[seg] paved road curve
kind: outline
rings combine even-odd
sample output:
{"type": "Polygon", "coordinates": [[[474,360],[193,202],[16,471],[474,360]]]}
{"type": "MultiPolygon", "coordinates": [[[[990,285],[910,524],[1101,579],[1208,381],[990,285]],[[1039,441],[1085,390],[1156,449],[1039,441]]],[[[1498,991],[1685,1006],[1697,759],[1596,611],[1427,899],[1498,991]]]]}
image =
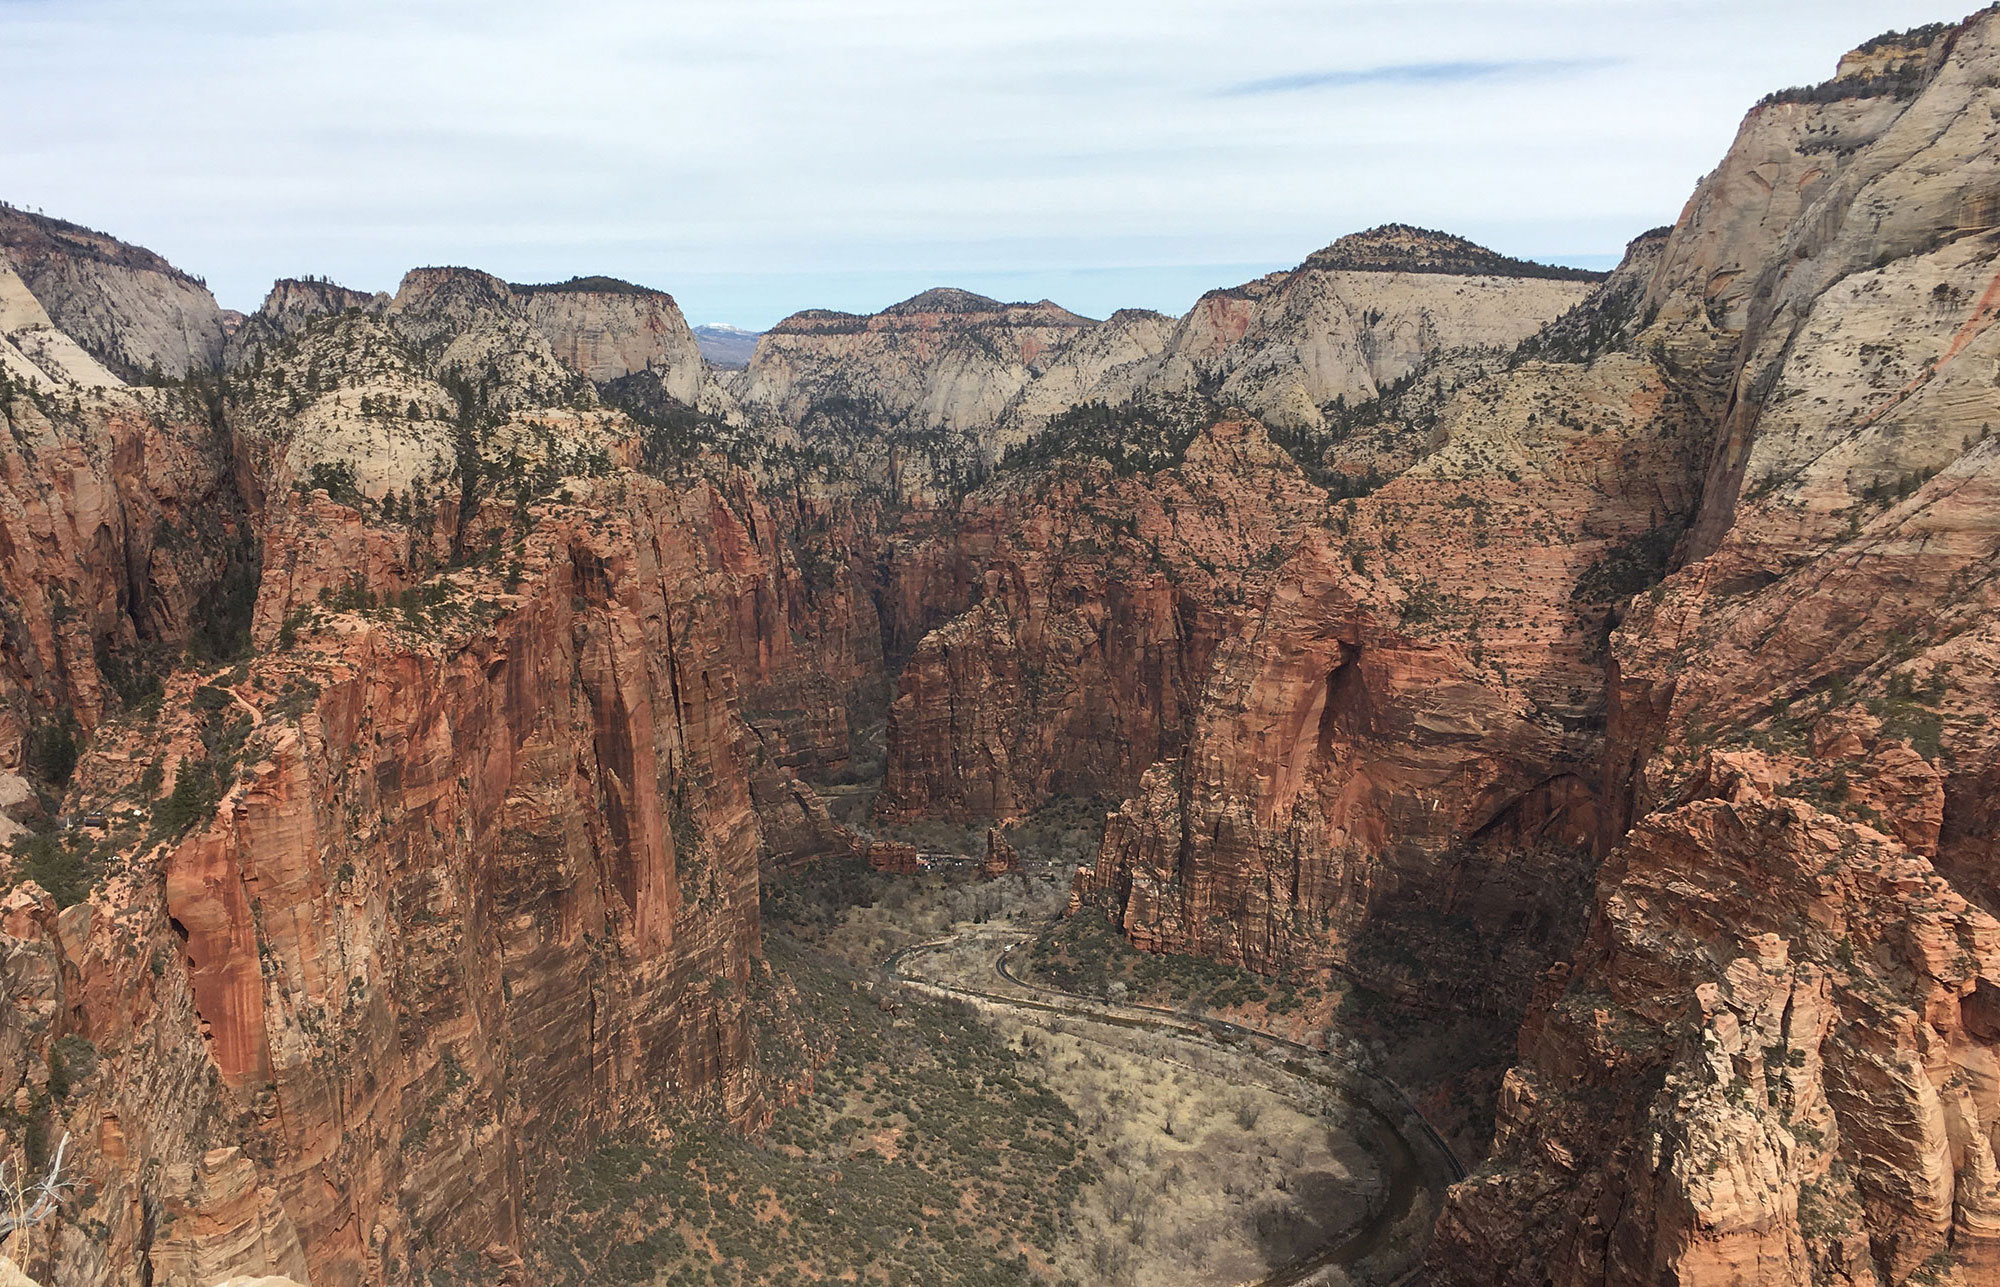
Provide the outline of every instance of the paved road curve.
{"type": "MultiPolygon", "coordinates": [[[[882,968],[899,980],[945,995],[1109,1026],[1149,1029],[1192,1041],[1228,1040],[1261,1055],[1281,1055],[1276,1065],[1289,1075],[1331,1091],[1356,1112],[1387,1180],[1387,1199],[1378,1211],[1319,1250],[1246,1287],[1294,1287],[1330,1267],[1352,1268],[1381,1250],[1411,1215],[1421,1194],[1431,1189],[1434,1206],[1443,1186],[1433,1178],[1441,1167],[1456,1180],[1465,1171],[1450,1147],[1392,1082],[1362,1068],[1341,1064],[1337,1073],[1302,1062],[1303,1058],[1332,1062],[1324,1053],[1263,1031],[1218,1020],[1139,1005],[1112,1006],[1078,994],[1021,979],[1011,968],[1010,954],[1029,940],[1024,934],[998,952],[993,967],[1000,980],[1043,999],[946,984],[909,973],[904,964],[911,956],[955,945],[968,935],[964,933],[908,946],[888,956],[882,968]],[[1407,1110],[1400,1124],[1370,1096],[1356,1092],[1354,1080],[1365,1080],[1407,1110]],[[1427,1167],[1417,1154],[1421,1147],[1433,1156],[1427,1167]],[[1418,1135],[1414,1142],[1404,1132],[1412,1122],[1418,1135]]],[[[1398,1278],[1398,1282],[1414,1273],[1414,1266],[1398,1278]]]]}

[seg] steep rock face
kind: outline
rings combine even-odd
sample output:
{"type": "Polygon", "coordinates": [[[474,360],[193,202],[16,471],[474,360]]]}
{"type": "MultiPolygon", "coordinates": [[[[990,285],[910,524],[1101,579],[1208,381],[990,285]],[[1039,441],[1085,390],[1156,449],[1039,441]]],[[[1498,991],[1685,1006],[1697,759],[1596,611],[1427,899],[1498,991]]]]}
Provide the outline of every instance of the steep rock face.
{"type": "Polygon", "coordinates": [[[1328,403],[1364,401],[1405,376],[1435,353],[1464,348],[1510,348],[1589,295],[1595,275],[1512,261],[1458,238],[1395,227],[1344,237],[1292,270],[1203,296],[1179,325],[1160,356],[1109,377],[1106,392],[1121,386],[1153,392],[1214,389],[1221,400],[1242,405],[1276,427],[1320,427],[1328,403]]]}
{"type": "Polygon", "coordinates": [[[151,252],[70,223],[0,205],[0,257],[8,261],[57,326],[112,372],[129,381],[156,371],[171,378],[218,369],[225,339],[220,311],[205,287],[151,252]]]}
{"type": "Polygon", "coordinates": [[[113,387],[123,383],[66,334],[55,326],[40,303],[12,269],[0,261],[0,375],[10,382],[28,386],[78,385],[92,388],[113,387]]]}
{"type": "Polygon", "coordinates": [[[1985,427],[1991,416],[1993,245],[1995,14],[1954,27],[1874,43],[1827,86],[1777,95],[1750,115],[1731,154],[1695,195],[1665,250],[1650,306],[1733,347],[1732,389],[1683,569],[1637,603],[1613,640],[1603,846],[1592,934],[1522,1030],[1520,1065],[1508,1078],[1493,1163],[1454,1192],[1431,1263],[1448,1282],[1592,1283],[1642,1280],[1812,1282],[1995,1281],[2000,1269],[1993,1219],[1994,920],[1995,784],[2000,782],[1993,588],[2000,563],[2000,453],[1985,427]]]}
{"type": "Polygon", "coordinates": [[[842,412],[856,404],[888,424],[976,436],[996,424],[1011,402],[1051,361],[1064,344],[1096,325],[1049,302],[1005,304],[968,292],[938,287],[868,317],[815,309],[785,319],[762,337],[746,371],[733,387],[744,409],[798,423],[809,422],[816,411],[842,412]]]}
{"type": "Polygon", "coordinates": [[[141,1282],[147,1260],[162,1266],[161,1280],[204,1284],[237,1271],[304,1274],[305,1262],[294,1225],[239,1149],[212,1139],[207,1126],[217,1115],[213,1069],[201,1049],[188,982],[179,971],[147,969],[147,962],[171,960],[173,937],[157,908],[157,882],[113,880],[95,903],[58,912],[46,894],[33,884],[16,887],[0,904],[0,942],[6,949],[1,970],[20,1019],[0,1045],[0,1073],[16,1106],[44,1112],[51,1099],[70,1109],[71,1159],[83,1163],[98,1196],[91,1209],[107,1230],[99,1236],[73,1221],[48,1221],[16,1239],[14,1251],[42,1284],[141,1282]]]}
{"type": "Polygon", "coordinates": [[[878,721],[888,702],[883,625],[872,593],[879,553],[873,509],[803,492],[766,494],[739,477],[717,493],[713,529],[718,533],[737,532],[744,552],[755,556],[735,594],[733,614],[734,668],[744,693],[743,714],[777,764],[816,782],[836,779],[855,771],[857,722],[878,721]]]}
{"type": "Polygon", "coordinates": [[[857,850],[790,767],[837,771],[851,754],[848,713],[880,688],[879,629],[844,550],[867,517],[810,495],[770,503],[740,471],[669,484],[631,472],[637,427],[612,413],[536,403],[535,371],[453,354],[464,339],[526,323],[496,316],[491,280],[446,273],[421,278],[397,319],[360,312],[315,320],[233,375],[220,400],[177,422],[178,394],[147,390],[9,402],[12,488],[0,574],[22,587],[22,643],[9,649],[8,736],[67,683],[91,737],[67,797],[70,808],[118,820],[91,860],[107,872],[92,899],[61,914],[29,885],[0,919],[11,996],[39,998],[35,1018],[0,1041],[0,1093],[42,1131],[70,1130],[98,1201],[87,1218],[45,1226],[30,1265],[50,1285],[205,1284],[234,1273],[281,1273],[316,1283],[401,1283],[468,1253],[518,1268],[524,1226],[570,1144],[697,1097],[754,1124],[770,1102],[745,1014],[759,967],[758,865],[857,850]],[[248,661],[168,675],[159,721],[101,693],[123,629],[178,652],[200,631],[202,526],[232,515],[253,526],[262,564],[248,661]],[[468,361],[469,415],[439,379],[468,361]],[[432,432],[434,452],[377,452],[432,432]],[[240,481],[250,505],[198,492],[240,481]],[[463,488],[463,450],[478,452],[478,486],[463,488]],[[150,803],[156,825],[144,834],[123,820],[150,803]]]}
{"type": "Polygon", "coordinates": [[[1133,941],[1149,948],[1204,952],[1274,973],[1332,962],[1413,1000],[1442,977],[1456,1003],[1515,1010],[1527,1000],[1524,980],[1573,937],[1597,805],[1594,765],[1604,700],[1599,655],[1613,576],[1671,538],[1676,518],[1692,508],[1700,451],[1693,400],[1648,360],[1613,354],[1588,367],[1533,363],[1464,387],[1445,404],[1430,454],[1373,494],[1328,505],[1275,576],[1271,593],[1223,640],[1210,661],[1184,756],[1150,769],[1139,792],[1110,822],[1096,867],[1078,874],[1076,899],[1108,906],[1133,941]]]}
{"type": "Polygon", "coordinates": [[[1129,398],[1128,386],[1113,373],[1129,370],[1164,351],[1172,338],[1177,320],[1149,310],[1127,309],[1118,311],[1099,325],[1078,334],[1053,355],[1046,367],[1014,399],[1005,411],[1006,427],[1014,432],[1002,439],[1000,446],[1010,445],[1013,436],[1036,427],[1068,408],[1087,402],[1129,398]]]}
{"type": "Polygon", "coordinates": [[[5,646],[0,649],[0,764],[18,765],[27,725],[67,714],[88,731],[110,711],[144,699],[158,654],[177,654],[206,629],[227,631],[254,566],[255,548],[235,485],[229,443],[209,420],[211,408],[179,390],[67,390],[47,396],[29,391],[0,398],[0,417],[10,432],[0,440],[0,591],[4,591],[5,646]]]}
{"type": "Polygon", "coordinates": [[[559,359],[595,383],[645,370],[659,371],[668,394],[689,407],[698,400],[703,370],[699,344],[671,295],[603,278],[589,278],[556,285],[513,287],[517,297],[524,299],[527,319],[547,338],[559,359]]]}
{"type": "Polygon", "coordinates": [[[883,817],[1009,818],[1060,795],[1123,795],[1148,764],[1178,751],[1211,653],[1246,599],[1254,599],[1323,499],[1252,422],[1225,419],[1195,438],[1179,466],[1152,476],[1119,478],[1101,461],[1017,476],[967,497],[934,547],[903,552],[897,574],[901,600],[953,615],[923,636],[902,670],[890,716],[890,761],[876,812],[883,817]]]}
{"type": "Polygon", "coordinates": [[[354,310],[375,313],[385,311],[390,297],[351,289],[322,279],[281,279],[274,283],[258,311],[244,320],[229,337],[225,364],[234,369],[255,358],[261,353],[302,330],[314,320],[354,310]]]}
{"type": "MultiPolygon", "coordinates": [[[[247,749],[215,815],[161,851],[134,853],[123,915],[91,903],[86,940],[61,943],[61,1022],[35,1042],[28,1062],[55,1057],[46,1042],[74,1033],[99,1051],[97,1080],[59,1107],[69,1124],[116,1120],[119,1145],[86,1148],[83,1164],[105,1191],[133,1193],[132,1219],[59,1231],[52,1287],[111,1282],[201,1283],[228,1272],[287,1271],[320,1284],[400,1282],[452,1248],[520,1247],[522,1222],[557,1144],[699,1094],[744,1120],[764,1111],[743,1004],[757,953],[758,860],[766,844],[752,799],[751,744],[738,717],[730,601],[747,549],[708,526],[716,497],[627,479],[615,511],[608,492],[545,519],[520,551],[520,581],[510,590],[492,573],[453,578],[449,610],[399,619],[318,609],[295,644],[261,655],[208,719],[248,719],[247,749]],[[170,1179],[187,1165],[186,1253],[136,1201],[159,1166],[170,1179]],[[188,1102],[148,1095],[170,1067],[199,1069],[188,1102]]],[[[101,791],[134,772],[112,732],[80,770],[101,791]]],[[[203,761],[201,740],[170,732],[174,779],[203,761]]],[[[287,541],[317,538],[305,522],[266,535],[281,565],[287,541]]]]}

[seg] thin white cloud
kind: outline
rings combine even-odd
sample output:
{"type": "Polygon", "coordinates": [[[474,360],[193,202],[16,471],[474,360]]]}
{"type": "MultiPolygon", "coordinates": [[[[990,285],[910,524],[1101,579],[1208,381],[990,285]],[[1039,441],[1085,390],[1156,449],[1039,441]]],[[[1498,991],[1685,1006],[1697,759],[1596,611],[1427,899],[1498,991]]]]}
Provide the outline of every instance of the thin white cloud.
{"type": "Polygon", "coordinates": [[[1008,5],[940,6],[933,0],[577,0],[563,4],[458,0],[0,0],[0,194],[149,244],[214,283],[227,304],[253,307],[272,276],[312,271],[384,289],[411,263],[474,262],[518,280],[604,271],[672,289],[701,317],[763,325],[793,306],[876,307],[922,284],[986,274],[1084,292],[1071,306],[1101,312],[1118,302],[1184,308],[1201,274],[1292,263],[1338,234],[1392,218],[1449,228],[1519,255],[1613,254],[1633,232],[1672,218],[1753,101],[1772,88],[1824,78],[1840,51],[1883,29],[1960,15],[1928,0],[1021,0],[1008,5]]]}
{"type": "Polygon", "coordinates": [[[1565,58],[1559,59],[1482,60],[1402,63],[1352,68],[1336,68],[1263,77],[1226,86],[1217,93],[1224,97],[1387,86],[1438,87],[1504,78],[1545,77],[1613,65],[1621,60],[1565,58]]]}

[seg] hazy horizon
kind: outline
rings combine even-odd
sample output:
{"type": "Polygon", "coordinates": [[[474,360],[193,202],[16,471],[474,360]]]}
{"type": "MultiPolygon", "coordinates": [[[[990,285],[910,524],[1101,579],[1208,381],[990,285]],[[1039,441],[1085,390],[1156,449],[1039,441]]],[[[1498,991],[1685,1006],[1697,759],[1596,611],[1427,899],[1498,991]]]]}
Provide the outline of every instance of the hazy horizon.
{"type": "Polygon", "coordinates": [[[363,290],[391,290],[410,266],[457,262],[519,282],[613,275],[674,293],[690,321],[761,329],[803,307],[869,312],[938,284],[1014,300],[1048,298],[1091,317],[1129,306],[1181,313],[1203,292],[1289,266],[1341,235],[1388,221],[1438,227],[1519,258],[1605,269],[1632,236],[1672,219],[1759,96],[1830,76],[1839,53],[1882,30],[1963,16],[1930,0],[1722,3],[1717,0],[1459,0],[1455,3],[1265,0],[1225,15],[1193,2],[1030,3],[1001,12],[939,13],[908,0],[874,0],[833,10],[792,0],[715,7],[595,0],[551,14],[537,6],[440,3],[414,10],[368,0],[272,5],[0,0],[0,61],[20,124],[5,143],[0,197],[147,246],[208,281],[223,306],[252,312],[276,277],[318,274],[363,290]]]}

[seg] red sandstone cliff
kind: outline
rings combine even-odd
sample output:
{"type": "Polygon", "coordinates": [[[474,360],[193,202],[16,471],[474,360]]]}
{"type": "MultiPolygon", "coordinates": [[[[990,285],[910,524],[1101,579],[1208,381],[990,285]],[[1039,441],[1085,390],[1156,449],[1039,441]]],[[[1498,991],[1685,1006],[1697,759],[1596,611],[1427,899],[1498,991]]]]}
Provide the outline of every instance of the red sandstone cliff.
{"type": "Polygon", "coordinates": [[[0,413],[11,431],[0,443],[0,620],[0,764],[19,764],[28,727],[68,715],[86,732],[122,705],[144,701],[154,675],[191,644],[203,646],[244,616],[254,584],[255,539],[236,489],[230,440],[210,419],[212,408],[201,390],[89,389],[52,384],[38,388],[0,385],[0,413]]]}
{"type": "Polygon", "coordinates": [[[1527,1014],[1491,1163],[1456,1191],[1430,1262],[1441,1280],[1511,1282],[1992,1280],[1990,1122],[1984,1076],[1995,786],[1990,581],[2000,558],[1990,434],[1996,161],[1987,140],[1994,17],[1877,45],[1829,86],[1773,96],[1647,263],[1501,370],[1421,406],[1422,442],[1393,406],[1375,437],[1398,475],[1344,512],[1345,528],[1304,543],[1266,608],[1215,651],[1186,753],[1157,766],[1113,821],[1077,898],[1109,906],[1135,942],[1286,969],[1327,960],[1411,998],[1522,1011],[1529,978],[1554,962],[1527,1014]],[[1627,290],[1629,318],[1611,320],[1613,289],[1627,290]]]}
{"type": "Polygon", "coordinates": [[[506,390],[467,409],[382,319],[355,314],[260,355],[217,399],[201,390],[15,398],[0,576],[23,597],[4,701],[16,750],[38,711],[73,710],[87,745],[63,804],[118,820],[81,856],[100,881],[90,901],[61,912],[31,885],[15,891],[4,926],[6,970],[30,1020],[0,1043],[10,1145],[68,1129],[96,1200],[31,1236],[25,1263],[52,1285],[207,1282],[236,1273],[286,1273],[321,1284],[401,1282],[465,1252],[517,1267],[525,1226],[569,1143],[695,1098],[754,1123],[768,1103],[747,1016],[760,969],[759,865],[852,848],[790,766],[834,771],[851,755],[848,716],[881,682],[873,608],[842,551],[824,567],[800,564],[806,538],[856,518],[810,497],[772,501],[740,470],[668,483],[631,471],[637,426],[604,412],[524,408],[538,386],[477,300],[442,277],[437,309],[414,318],[435,353],[458,352],[506,390]],[[252,647],[232,670],[234,638],[168,676],[161,706],[107,692],[106,670],[152,640],[163,672],[203,633],[231,515],[264,573],[239,613],[252,647]],[[480,458],[475,486],[439,472],[454,413],[480,458]],[[292,411],[302,385],[320,416],[292,411]]]}
{"type": "MultiPolygon", "coordinates": [[[[13,605],[0,680],[0,763],[17,764],[30,727],[65,708],[92,739],[64,805],[154,812],[91,849],[97,892],[66,911],[27,885],[0,904],[0,972],[22,1021],[0,1029],[5,1144],[66,1127],[82,1141],[91,1207],[36,1234],[24,1255],[56,1287],[289,1272],[323,1283],[393,1283],[463,1251],[508,1274],[561,1145],[693,1095],[754,1121],[772,1090],[755,1076],[745,992],[758,986],[758,868],[856,847],[798,778],[846,773],[896,662],[884,816],[1011,817],[1061,794],[1128,796],[1075,889],[1140,943],[1285,972],[1331,964],[1407,1001],[1525,1018],[1491,1159],[1452,1195],[1430,1269],[1445,1282],[1995,1281],[1996,828],[1996,485],[1995,20],[1859,50],[1836,83],[1762,105],[1668,236],[1643,239],[1614,280],[1511,356],[1428,353],[1411,318],[1365,344],[1340,328],[1326,292],[1219,293],[1181,327],[1214,376],[1289,336],[1348,336],[1257,393],[1282,436],[1226,415],[1161,459],[1064,449],[934,509],[883,510],[933,483],[885,424],[862,417],[855,462],[795,433],[754,459],[653,477],[662,443],[598,402],[579,366],[628,363],[623,327],[563,311],[553,337],[495,277],[420,269],[380,313],[305,302],[224,391],[7,393],[0,573],[13,605]],[[169,679],[158,719],[114,680],[195,643],[204,608],[258,567],[253,656],[232,668],[228,639],[169,679]],[[1329,371],[1374,390],[1414,363],[1416,376],[1359,412],[1324,403],[1329,371]]],[[[879,319],[804,319],[790,332],[828,380],[869,380],[854,337],[889,333],[900,416],[960,432],[1017,394],[1082,320],[934,293],[879,319]]],[[[1126,316],[1090,360],[1115,366],[1170,343],[1157,318],[1126,316]]],[[[1311,272],[1386,275],[1364,238],[1311,272]]],[[[1513,338],[1528,322],[1500,308],[1477,334],[1513,338]]],[[[913,848],[876,845],[880,866],[910,867],[913,848]]]]}
{"type": "Polygon", "coordinates": [[[1179,750],[1212,652],[1246,603],[1259,599],[1324,500],[1254,422],[1224,419],[1196,436],[1180,462],[1158,474],[1120,477],[1103,461],[1078,461],[1018,476],[969,497],[934,541],[903,552],[891,598],[909,605],[891,620],[966,607],[923,635],[900,673],[890,716],[890,759],[877,814],[887,817],[1007,818],[1025,813],[1057,796],[1123,795],[1148,765],[1179,750]]]}
{"type": "Polygon", "coordinates": [[[1595,827],[1603,697],[1601,644],[1618,583],[1667,548],[1697,494],[1701,389],[1649,357],[1610,353],[1588,367],[1530,361],[1441,392],[1427,435],[1385,422],[1381,440],[1418,460],[1370,495],[1318,502],[1261,596],[1236,615],[1206,664],[1184,751],[1156,766],[1109,826],[1097,866],[1078,877],[1077,898],[1107,905],[1137,944],[1201,952],[1277,973],[1333,962],[1409,996],[1448,980],[1453,1003],[1519,1007],[1528,978],[1578,932],[1577,900],[1595,827]]]}
{"type": "Polygon", "coordinates": [[[1455,1193],[1432,1262],[1452,1281],[1992,1282],[1999,1274],[1989,1068],[1995,1055],[1994,788],[1999,781],[1993,583],[2000,566],[2000,465],[1986,427],[1992,418],[1995,157],[1987,140],[1997,21],[1990,11],[1957,28],[1882,43],[1843,62],[1843,81],[1761,106],[1681,217],[1652,290],[1663,311],[1714,327],[1735,349],[1734,387],[1683,568],[1634,609],[1613,640],[1605,847],[1591,933],[1522,1031],[1520,1065],[1507,1079],[1494,1162],[1455,1193]]]}

